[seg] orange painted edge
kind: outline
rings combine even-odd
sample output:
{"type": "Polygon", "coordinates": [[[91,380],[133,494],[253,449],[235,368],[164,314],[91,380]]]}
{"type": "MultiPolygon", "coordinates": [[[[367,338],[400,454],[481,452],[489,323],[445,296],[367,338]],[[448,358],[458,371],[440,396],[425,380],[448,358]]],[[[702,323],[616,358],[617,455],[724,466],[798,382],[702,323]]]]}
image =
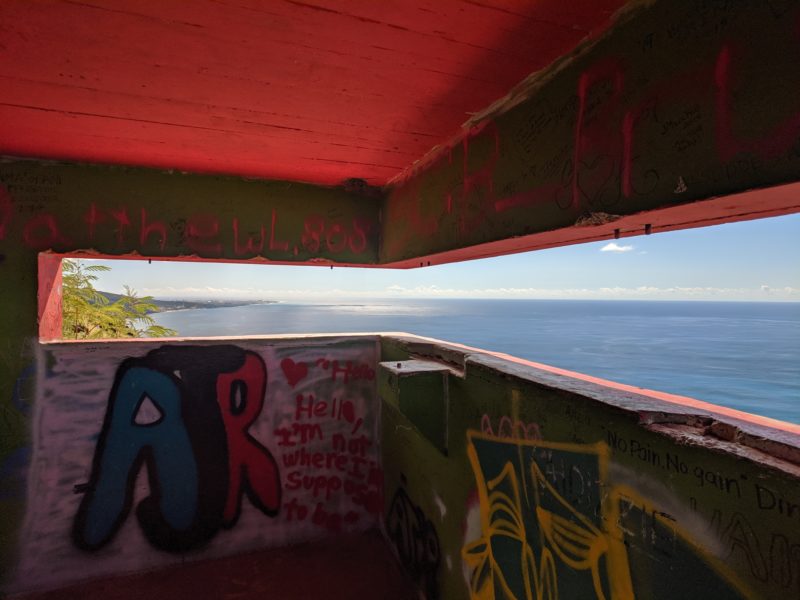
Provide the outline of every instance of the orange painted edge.
{"type": "Polygon", "coordinates": [[[640,212],[598,225],[563,227],[555,230],[502,239],[375,265],[375,267],[405,269],[494,257],[511,254],[643,235],[647,232],[656,233],[710,226],[786,215],[800,212],[800,181],[747,191],[640,212]]]}
{"type": "Polygon", "coordinates": [[[800,435],[800,426],[787,422],[742,411],[687,397],[616,382],[528,360],[504,353],[485,350],[461,344],[409,334],[402,334],[415,338],[444,345],[491,356],[558,375],[568,377],[613,389],[619,391],[637,394],[685,407],[703,410],[738,419],[756,425],[784,431],[791,434],[800,435]]]}
{"type": "Polygon", "coordinates": [[[644,396],[685,407],[698,409],[737,419],[755,425],[775,429],[800,436],[800,426],[787,422],[742,411],[687,397],[621,383],[528,360],[504,353],[481,349],[458,343],[402,332],[342,332],[337,333],[272,334],[268,335],[196,337],[188,336],[165,338],[131,338],[88,340],[40,339],[40,343],[79,344],[105,344],[132,343],[198,341],[219,342],[240,340],[240,341],[335,337],[397,337],[410,338],[458,349],[473,353],[483,354],[550,373],[583,381],[618,391],[644,396]]]}
{"type": "Polygon", "coordinates": [[[62,282],[61,255],[46,253],[39,253],[38,258],[38,271],[37,275],[38,285],[37,291],[39,339],[57,339],[62,337],[62,301],[61,296],[62,282]]]}

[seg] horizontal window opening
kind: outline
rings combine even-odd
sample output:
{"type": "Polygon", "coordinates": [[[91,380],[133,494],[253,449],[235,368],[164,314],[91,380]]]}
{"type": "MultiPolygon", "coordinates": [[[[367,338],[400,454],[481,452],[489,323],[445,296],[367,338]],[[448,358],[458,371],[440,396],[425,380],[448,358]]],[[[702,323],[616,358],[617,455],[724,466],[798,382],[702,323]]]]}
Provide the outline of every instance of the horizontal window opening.
{"type": "Polygon", "coordinates": [[[40,254],[40,337],[45,340],[151,337],[157,335],[185,337],[402,332],[463,344],[630,385],[684,396],[800,424],[800,295],[795,266],[800,258],[796,240],[800,214],[778,219],[596,243],[413,270],[134,260],[40,254]],[[82,277],[103,300],[91,301],[91,290],[78,303],[63,299],[64,291],[82,277]],[[88,307],[105,319],[99,326],[82,320],[75,307],[88,307]],[[68,275],[62,258],[74,263],[68,275]]]}

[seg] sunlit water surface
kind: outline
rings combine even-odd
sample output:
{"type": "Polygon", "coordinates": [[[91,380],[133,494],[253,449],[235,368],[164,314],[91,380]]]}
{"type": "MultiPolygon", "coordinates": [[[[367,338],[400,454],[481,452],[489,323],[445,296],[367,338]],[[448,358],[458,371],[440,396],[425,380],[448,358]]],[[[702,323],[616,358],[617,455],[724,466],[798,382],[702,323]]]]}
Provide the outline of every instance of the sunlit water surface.
{"type": "Polygon", "coordinates": [[[629,384],[687,396],[800,424],[800,303],[788,303],[503,300],[382,300],[329,303],[281,303],[167,312],[156,316],[158,322],[184,336],[218,336],[297,333],[400,331],[462,343],[629,384]]]}

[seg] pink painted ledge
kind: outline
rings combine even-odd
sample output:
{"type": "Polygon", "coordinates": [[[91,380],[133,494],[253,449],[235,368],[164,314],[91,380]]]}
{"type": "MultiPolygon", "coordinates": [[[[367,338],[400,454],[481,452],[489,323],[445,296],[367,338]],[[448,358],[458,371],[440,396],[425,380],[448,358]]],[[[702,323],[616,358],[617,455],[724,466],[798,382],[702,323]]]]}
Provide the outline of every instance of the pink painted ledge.
{"type": "MultiPolygon", "coordinates": [[[[622,392],[631,393],[670,403],[736,419],[764,427],[781,430],[791,434],[800,435],[800,426],[787,422],[742,411],[687,397],[616,382],[524,359],[503,353],[484,350],[456,343],[417,336],[411,336],[422,340],[445,345],[471,352],[484,354],[525,366],[531,367],[558,375],[584,381],[622,392]]],[[[402,335],[406,336],[410,334],[384,334],[388,335],[402,335]]]]}
{"type": "Polygon", "coordinates": [[[540,370],[552,374],[598,385],[616,391],[641,396],[714,415],[730,418],[760,427],[764,427],[794,435],[800,436],[800,426],[787,422],[722,406],[688,397],[621,383],[528,360],[504,353],[477,348],[454,342],[436,339],[403,332],[343,332],[341,333],[318,333],[207,337],[135,338],[80,340],[65,340],[61,339],[39,340],[44,344],[84,344],[177,343],[189,341],[194,342],[223,342],[241,340],[278,340],[318,338],[379,337],[400,338],[412,341],[419,341],[461,351],[467,354],[488,355],[504,361],[540,370]]]}

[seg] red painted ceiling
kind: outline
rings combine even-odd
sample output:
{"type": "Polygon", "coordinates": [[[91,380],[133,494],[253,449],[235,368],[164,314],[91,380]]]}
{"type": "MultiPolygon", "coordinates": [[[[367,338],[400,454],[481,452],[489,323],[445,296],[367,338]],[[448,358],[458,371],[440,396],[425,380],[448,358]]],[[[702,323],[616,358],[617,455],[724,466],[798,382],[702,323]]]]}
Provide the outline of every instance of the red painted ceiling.
{"type": "Polygon", "coordinates": [[[453,136],[466,119],[503,95],[526,75],[547,65],[608,25],[609,18],[625,0],[540,0],[533,2],[490,0],[191,0],[67,0],[61,1],[3,0],[0,4],[0,154],[175,169],[332,184],[355,177],[380,186],[435,146],[453,136]]]}

